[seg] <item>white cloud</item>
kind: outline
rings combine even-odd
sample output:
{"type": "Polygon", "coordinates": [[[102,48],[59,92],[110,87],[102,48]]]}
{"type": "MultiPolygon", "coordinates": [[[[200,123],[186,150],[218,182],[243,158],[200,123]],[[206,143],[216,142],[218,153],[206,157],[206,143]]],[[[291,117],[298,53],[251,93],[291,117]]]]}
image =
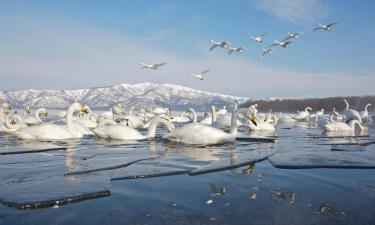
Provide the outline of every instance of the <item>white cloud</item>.
{"type": "Polygon", "coordinates": [[[327,15],[327,8],[323,4],[323,0],[251,0],[252,4],[253,4],[258,8],[276,17],[295,23],[312,22],[323,17],[327,15]]]}

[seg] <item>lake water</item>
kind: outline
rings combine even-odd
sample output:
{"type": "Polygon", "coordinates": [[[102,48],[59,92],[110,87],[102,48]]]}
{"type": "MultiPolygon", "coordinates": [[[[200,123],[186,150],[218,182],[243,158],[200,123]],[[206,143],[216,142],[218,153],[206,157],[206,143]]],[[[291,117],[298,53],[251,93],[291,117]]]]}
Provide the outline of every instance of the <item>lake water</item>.
{"type": "MultiPolygon", "coordinates": [[[[11,135],[2,134],[0,138],[0,158],[0,224],[175,224],[348,224],[375,224],[375,169],[375,145],[362,144],[374,140],[375,124],[368,124],[368,135],[354,138],[344,137],[340,138],[324,136],[321,130],[300,124],[279,124],[275,142],[255,139],[241,139],[235,143],[217,146],[202,147],[178,145],[165,142],[159,137],[166,131],[160,128],[156,139],[151,141],[128,142],[112,141],[90,138],[65,142],[31,142],[18,140],[11,135]],[[33,153],[9,154],[13,152],[37,149],[49,149],[57,147],[66,147],[67,149],[33,153]],[[108,168],[114,166],[120,167],[116,169],[87,172],[87,170],[108,168]],[[123,165],[140,159],[144,160],[128,165],[123,165]],[[152,177],[134,179],[144,175],[152,177]]],[[[249,136],[244,130],[242,136],[249,136]]]]}

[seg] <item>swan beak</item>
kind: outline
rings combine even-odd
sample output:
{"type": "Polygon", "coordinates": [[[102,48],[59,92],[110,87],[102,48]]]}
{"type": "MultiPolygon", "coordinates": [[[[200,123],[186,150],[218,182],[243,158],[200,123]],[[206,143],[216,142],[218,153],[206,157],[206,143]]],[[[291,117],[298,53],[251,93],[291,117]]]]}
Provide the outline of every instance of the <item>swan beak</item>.
{"type": "Polygon", "coordinates": [[[48,116],[48,112],[46,112],[45,111],[44,116],[48,116]]]}
{"type": "Polygon", "coordinates": [[[15,123],[17,122],[13,119],[9,122],[13,125],[17,124],[15,123]]]}
{"type": "Polygon", "coordinates": [[[5,107],[9,110],[11,110],[12,109],[12,105],[9,104],[5,107]]]}
{"type": "Polygon", "coordinates": [[[255,117],[254,113],[250,119],[251,123],[252,122],[256,127],[257,125],[256,119],[257,121],[256,115],[255,117]]]}
{"type": "Polygon", "coordinates": [[[81,107],[80,112],[84,113],[88,113],[87,109],[83,107],[81,107]]]}

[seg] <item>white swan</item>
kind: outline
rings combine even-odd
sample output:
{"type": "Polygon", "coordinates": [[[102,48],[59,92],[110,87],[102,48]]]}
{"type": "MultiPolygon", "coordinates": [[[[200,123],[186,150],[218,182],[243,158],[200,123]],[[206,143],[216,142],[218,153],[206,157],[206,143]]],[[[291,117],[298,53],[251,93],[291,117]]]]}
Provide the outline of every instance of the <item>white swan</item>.
{"type": "Polygon", "coordinates": [[[77,127],[73,120],[73,112],[80,111],[87,112],[85,108],[81,104],[77,103],[72,103],[67,111],[66,121],[66,125],[48,124],[43,124],[37,125],[30,127],[22,128],[15,132],[15,134],[18,138],[23,139],[46,140],[60,140],[76,138],[82,138],[84,135],[77,127]]]}
{"type": "Polygon", "coordinates": [[[213,40],[211,40],[209,41],[214,44],[209,48],[209,51],[211,51],[218,47],[227,49],[229,48],[229,44],[231,44],[227,41],[217,42],[213,40]]]}
{"type": "Polygon", "coordinates": [[[275,42],[268,47],[269,48],[276,46],[280,46],[284,48],[288,48],[288,46],[293,42],[289,41],[282,41],[280,42],[276,40],[273,41],[275,42]]]}
{"type": "Polygon", "coordinates": [[[211,125],[212,123],[212,115],[211,117],[209,113],[204,113],[203,119],[200,121],[200,123],[208,125],[211,125]]]}
{"type": "Polygon", "coordinates": [[[1,107],[0,108],[0,123],[4,123],[5,121],[5,117],[7,113],[8,112],[3,111],[6,110],[10,110],[12,109],[12,105],[8,103],[3,103],[1,107]]]}
{"type": "Polygon", "coordinates": [[[281,114],[279,118],[279,121],[283,123],[294,123],[296,122],[296,118],[295,120],[292,115],[285,114],[281,114]]]}
{"type": "Polygon", "coordinates": [[[8,114],[5,116],[5,120],[3,124],[0,124],[0,132],[9,133],[13,133],[18,130],[27,126],[23,121],[22,117],[20,115],[16,114],[8,114]]]}
{"type": "Polygon", "coordinates": [[[327,31],[331,31],[331,27],[339,23],[337,22],[333,22],[335,23],[325,24],[327,25],[319,24],[318,27],[314,28],[313,32],[314,31],[322,30],[327,31]]]}
{"type": "Polygon", "coordinates": [[[328,123],[325,125],[323,127],[326,132],[354,132],[357,125],[359,127],[360,131],[366,131],[367,129],[366,127],[362,126],[361,122],[360,122],[357,120],[352,120],[348,123],[342,122],[332,122],[328,123]]]}
{"type": "Polygon", "coordinates": [[[114,123],[108,121],[109,125],[107,124],[101,125],[94,129],[94,133],[99,137],[104,138],[116,139],[121,140],[141,140],[154,138],[156,134],[156,129],[159,124],[163,124],[169,131],[173,131],[175,128],[173,124],[169,121],[163,118],[163,116],[156,116],[152,121],[149,127],[146,135],[141,134],[138,130],[135,129],[130,127],[117,124],[112,124],[114,123]]]}
{"type": "Polygon", "coordinates": [[[371,103],[368,103],[365,107],[364,111],[361,111],[360,116],[361,114],[361,119],[364,121],[368,121],[369,119],[368,107],[372,105],[371,103]]]}
{"type": "Polygon", "coordinates": [[[342,112],[345,117],[346,122],[350,121],[351,120],[358,120],[361,124],[362,122],[361,117],[359,112],[355,110],[349,108],[349,104],[347,100],[346,99],[342,100],[345,102],[346,107],[342,112]]]}
{"type": "Polygon", "coordinates": [[[210,71],[210,69],[207,69],[199,73],[191,73],[191,77],[192,76],[199,80],[204,80],[204,75],[210,71]]]}
{"type": "Polygon", "coordinates": [[[293,118],[299,121],[306,121],[308,118],[310,114],[309,110],[310,111],[312,111],[312,108],[310,107],[306,107],[304,111],[298,111],[297,116],[296,114],[293,118]]]}
{"type": "Polygon", "coordinates": [[[29,116],[27,117],[23,120],[25,124],[30,125],[35,125],[39,124],[43,122],[40,118],[41,115],[46,116],[48,116],[48,113],[46,109],[44,108],[41,108],[37,109],[34,116],[29,116]]]}
{"type": "Polygon", "coordinates": [[[161,67],[167,64],[168,63],[163,62],[165,63],[153,64],[146,64],[142,62],[139,64],[142,66],[141,69],[145,69],[148,68],[146,69],[156,70],[160,70],[160,66],[161,67]]]}
{"type": "Polygon", "coordinates": [[[119,124],[124,126],[128,126],[135,129],[139,129],[144,128],[145,125],[144,124],[142,121],[142,120],[135,116],[131,115],[126,115],[119,124]]]}
{"type": "Polygon", "coordinates": [[[199,145],[206,145],[221,144],[229,142],[234,142],[236,138],[237,132],[237,118],[239,114],[243,113],[247,117],[251,113],[249,109],[245,108],[241,108],[232,113],[232,123],[230,133],[227,133],[219,129],[199,123],[190,123],[178,128],[170,133],[166,134],[163,138],[170,141],[188,144],[199,145]]]}
{"type": "Polygon", "coordinates": [[[170,120],[171,122],[176,123],[186,123],[190,121],[191,120],[187,117],[186,116],[186,111],[184,112],[182,112],[180,116],[173,116],[170,120]]]}
{"type": "Polygon", "coordinates": [[[272,122],[268,121],[269,120],[263,121],[258,122],[257,120],[256,125],[250,121],[249,120],[248,124],[250,131],[269,131],[273,132],[276,131],[276,125],[278,121],[279,117],[280,116],[272,114],[273,120],[272,118],[272,122]]]}
{"type": "Polygon", "coordinates": [[[324,108],[320,109],[322,110],[316,112],[315,115],[318,117],[320,117],[324,115],[324,108]]]}
{"type": "Polygon", "coordinates": [[[233,52],[240,53],[240,54],[243,53],[244,49],[245,48],[241,47],[233,48],[229,47],[228,55],[232,54],[233,52]]]}
{"type": "Polygon", "coordinates": [[[228,113],[227,108],[227,106],[223,106],[223,108],[218,110],[216,113],[218,115],[223,115],[228,113]]]}
{"type": "Polygon", "coordinates": [[[265,59],[263,58],[267,55],[271,55],[272,53],[272,49],[273,51],[272,47],[267,47],[269,48],[263,48],[263,50],[262,54],[261,59],[265,59]]]}
{"type": "Polygon", "coordinates": [[[264,39],[264,38],[266,35],[266,33],[263,33],[263,34],[255,36],[251,36],[250,39],[251,40],[256,41],[254,42],[262,43],[264,39]]]}
{"type": "Polygon", "coordinates": [[[282,40],[282,42],[286,41],[290,39],[298,39],[301,34],[302,36],[303,32],[296,32],[292,33],[290,32],[286,32],[288,33],[288,37],[286,37],[286,38],[282,40]]]}

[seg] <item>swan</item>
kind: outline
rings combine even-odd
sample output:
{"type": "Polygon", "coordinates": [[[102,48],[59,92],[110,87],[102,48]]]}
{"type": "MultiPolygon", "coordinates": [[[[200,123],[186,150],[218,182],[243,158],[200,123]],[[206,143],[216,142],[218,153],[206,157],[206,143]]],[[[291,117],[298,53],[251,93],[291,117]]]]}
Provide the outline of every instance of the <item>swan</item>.
{"type": "Polygon", "coordinates": [[[186,116],[187,112],[186,111],[180,114],[182,115],[179,116],[173,116],[170,120],[171,122],[176,123],[185,123],[190,122],[190,119],[187,117],[186,116]]]}
{"type": "Polygon", "coordinates": [[[244,49],[245,48],[241,47],[233,48],[229,47],[228,55],[232,54],[233,52],[240,53],[240,54],[243,53],[244,49]]]}
{"type": "Polygon", "coordinates": [[[232,113],[232,122],[230,132],[228,133],[221,130],[204,124],[198,123],[190,123],[178,128],[173,131],[169,133],[165,134],[163,138],[170,141],[188,144],[199,145],[206,145],[221,144],[229,142],[235,142],[237,134],[237,118],[240,114],[244,114],[247,118],[251,111],[246,108],[241,108],[232,113]]]}
{"type": "Polygon", "coordinates": [[[0,108],[0,123],[4,123],[5,121],[5,117],[7,113],[8,112],[3,111],[6,110],[10,110],[12,109],[12,105],[9,103],[3,103],[1,107],[0,108]]]}
{"type": "Polygon", "coordinates": [[[250,39],[251,40],[256,41],[254,42],[262,43],[264,39],[264,38],[266,35],[266,33],[263,33],[263,34],[255,36],[251,36],[250,39]]]}
{"type": "Polygon", "coordinates": [[[160,70],[160,66],[161,67],[167,64],[166,62],[161,63],[157,64],[146,64],[142,62],[139,64],[142,66],[141,69],[145,69],[148,68],[146,69],[156,70],[160,70]]]}
{"type": "Polygon", "coordinates": [[[25,118],[29,115],[31,111],[29,106],[26,106],[24,109],[24,116],[25,118]]]}
{"type": "Polygon", "coordinates": [[[172,123],[162,116],[156,116],[152,121],[149,127],[146,135],[141,134],[140,132],[133,128],[127,126],[123,126],[118,124],[112,124],[114,123],[108,121],[107,124],[101,125],[94,129],[94,133],[99,137],[104,138],[116,139],[121,140],[138,140],[151,139],[155,137],[156,133],[156,129],[159,124],[163,124],[169,131],[173,131],[175,128],[173,124],[174,123],[172,123]]]}
{"type": "Polygon", "coordinates": [[[29,127],[19,129],[15,134],[18,138],[22,139],[45,140],[60,140],[78,138],[82,138],[84,135],[77,127],[73,120],[73,113],[77,111],[87,112],[85,108],[81,104],[77,103],[72,103],[69,107],[67,111],[66,121],[66,125],[48,124],[41,124],[29,127]]]}
{"type": "Polygon", "coordinates": [[[273,41],[275,42],[268,47],[269,48],[270,48],[274,46],[280,46],[284,48],[288,48],[288,46],[293,42],[289,41],[282,41],[280,42],[276,40],[273,41]]]}
{"type": "Polygon", "coordinates": [[[185,113],[191,114],[193,117],[193,121],[191,122],[196,123],[197,123],[197,116],[196,111],[192,108],[191,107],[187,109],[185,113]]]}
{"type": "Polygon", "coordinates": [[[263,48],[263,52],[261,58],[261,59],[265,59],[263,58],[267,55],[271,55],[272,53],[272,49],[273,51],[272,47],[267,47],[269,48],[263,48]]]}
{"type": "Polygon", "coordinates": [[[321,110],[316,112],[315,115],[318,117],[320,117],[324,115],[324,109],[322,108],[321,110]]]}
{"type": "Polygon", "coordinates": [[[280,115],[279,120],[280,122],[285,123],[295,123],[296,121],[293,117],[293,116],[285,114],[281,114],[283,115],[280,115]]]}
{"type": "Polygon", "coordinates": [[[214,44],[209,48],[209,51],[211,51],[218,47],[227,49],[229,48],[229,44],[231,44],[227,41],[217,42],[213,40],[211,40],[209,41],[214,44]]]}
{"type": "Polygon", "coordinates": [[[217,111],[216,114],[219,115],[223,115],[228,113],[227,110],[227,106],[223,106],[223,108],[217,111]]]}
{"type": "Polygon", "coordinates": [[[359,127],[360,131],[366,131],[367,129],[366,127],[362,126],[361,122],[357,120],[352,120],[348,123],[342,122],[332,122],[328,123],[325,125],[323,127],[326,132],[354,132],[357,125],[359,127]]]}
{"type": "Polygon", "coordinates": [[[23,121],[22,117],[20,115],[16,114],[8,114],[5,116],[5,120],[4,123],[0,125],[0,132],[9,133],[13,133],[18,130],[27,126],[23,121]]]}
{"type": "Polygon", "coordinates": [[[364,121],[368,121],[369,118],[368,107],[372,105],[371,103],[368,103],[365,107],[364,111],[361,111],[360,116],[361,114],[361,119],[364,121]]]}
{"type": "Polygon", "coordinates": [[[306,107],[305,110],[300,112],[299,110],[298,113],[298,114],[293,117],[295,119],[299,121],[306,121],[308,118],[310,114],[309,110],[310,111],[312,111],[312,108],[310,107],[306,107]]]}
{"type": "Polygon", "coordinates": [[[314,28],[313,32],[314,31],[322,30],[325,31],[331,31],[332,26],[336,25],[339,23],[337,22],[333,22],[335,23],[325,24],[327,25],[319,24],[318,27],[314,28]]]}
{"type": "Polygon", "coordinates": [[[46,116],[48,116],[48,113],[46,109],[44,108],[41,108],[37,109],[34,116],[29,116],[27,117],[23,120],[25,124],[30,125],[35,125],[39,124],[43,122],[40,118],[41,115],[46,116]]]}
{"type": "Polygon", "coordinates": [[[296,32],[292,33],[290,32],[286,32],[288,33],[288,37],[287,37],[281,41],[284,42],[290,39],[298,39],[301,34],[302,36],[303,32],[296,32]]]}
{"type": "Polygon", "coordinates": [[[204,113],[203,119],[200,121],[200,123],[208,125],[211,125],[212,123],[212,118],[209,113],[204,113]]]}
{"type": "Polygon", "coordinates": [[[129,126],[133,128],[138,129],[144,128],[145,125],[144,124],[138,117],[131,115],[126,115],[123,119],[119,124],[125,126],[129,126]]]}
{"type": "Polygon", "coordinates": [[[205,70],[199,73],[191,73],[191,77],[192,76],[199,80],[204,80],[204,75],[210,71],[210,69],[206,69],[208,70],[205,70]]]}
{"type": "Polygon", "coordinates": [[[271,114],[273,115],[270,117],[273,117],[272,122],[267,121],[269,120],[258,122],[257,120],[256,125],[250,121],[248,124],[250,131],[276,131],[276,125],[278,121],[279,117],[278,115],[271,114]]]}
{"type": "Polygon", "coordinates": [[[346,106],[344,110],[343,109],[342,113],[345,117],[346,122],[347,122],[351,120],[358,120],[361,124],[362,122],[361,117],[359,112],[355,110],[349,108],[349,104],[347,100],[346,99],[342,100],[344,101],[346,106]]]}

